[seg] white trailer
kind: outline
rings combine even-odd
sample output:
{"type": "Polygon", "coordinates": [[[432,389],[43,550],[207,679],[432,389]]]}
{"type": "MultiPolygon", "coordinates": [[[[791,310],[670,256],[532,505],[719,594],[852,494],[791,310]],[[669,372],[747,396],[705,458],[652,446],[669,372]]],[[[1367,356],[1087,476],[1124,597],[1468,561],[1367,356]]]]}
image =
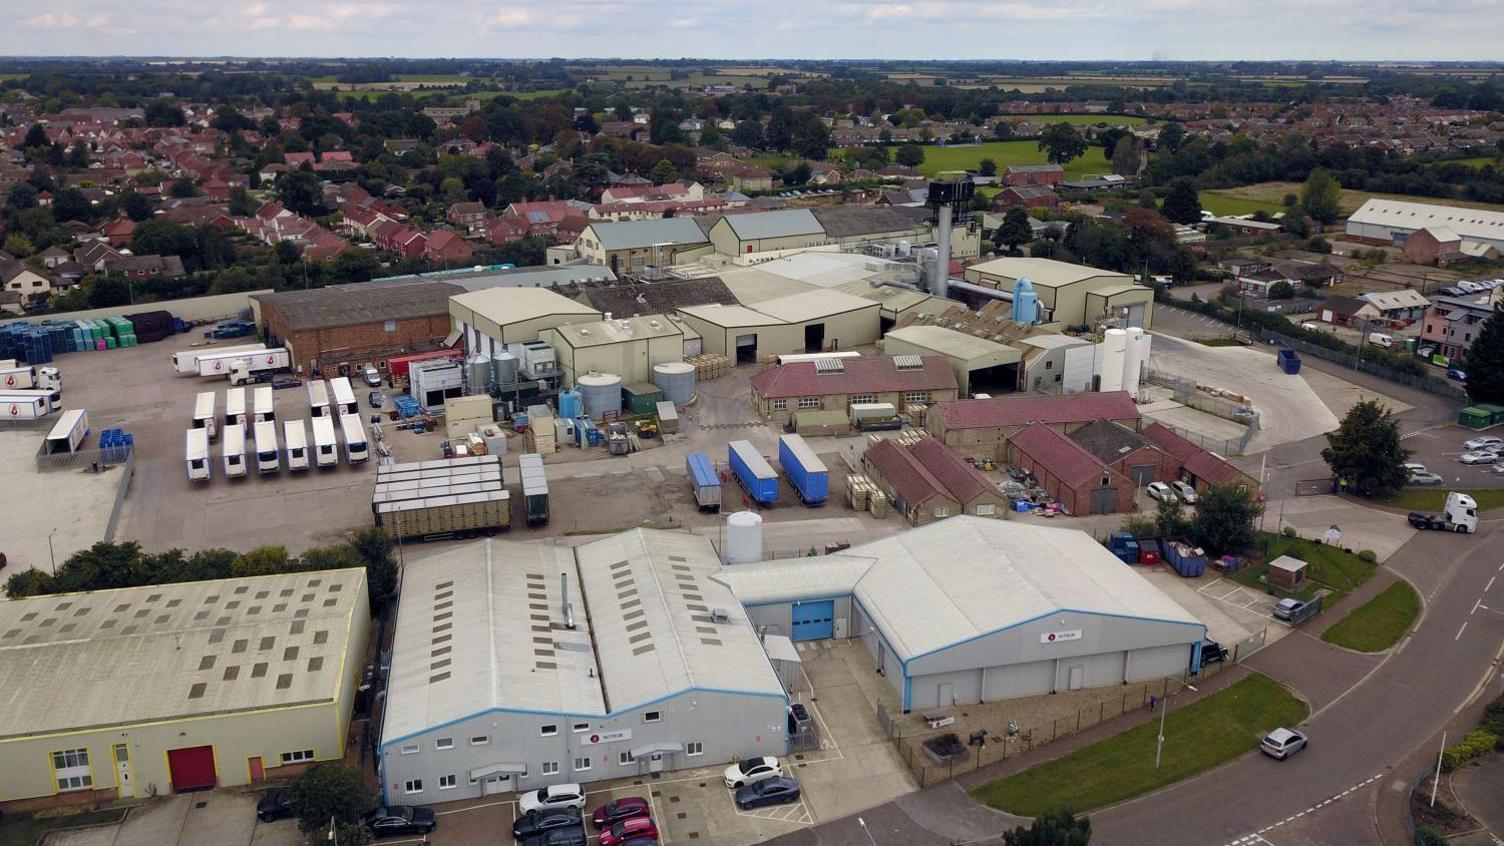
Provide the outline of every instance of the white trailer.
{"type": "Polygon", "coordinates": [[[275,420],[273,388],[269,385],[261,385],[253,389],[253,418],[255,422],[270,421],[275,420]]]}
{"type": "Polygon", "coordinates": [[[34,389],[54,391],[61,391],[61,380],[59,372],[56,367],[46,367],[34,368],[28,365],[19,365],[12,363],[0,363],[0,390],[6,391],[34,389]]]}
{"type": "Polygon", "coordinates": [[[290,366],[290,355],[285,348],[263,349],[258,350],[203,353],[197,357],[197,372],[199,376],[214,377],[228,377],[232,375],[232,369],[238,362],[246,362],[244,373],[251,374],[267,370],[285,369],[290,366]]]}
{"type": "Polygon", "coordinates": [[[333,402],[333,413],[338,416],[359,414],[356,398],[348,378],[341,376],[328,380],[333,402]]]}
{"type": "Polygon", "coordinates": [[[275,473],[280,471],[280,455],[277,438],[277,428],[275,422],[268,420],[264,420],[254,423],[254,446],[257,468],[259,473],[275,473]]]}
{"type": "Polygon", "coordinates": [[[311,422],[314,440],[314,448],[316,465],[320,468],[325,468],[337,466],[339,459],[339,447],[335,432],[333,417],[314,417],[311,422]]]}
{"type": "Polygon", "coordinates": [[[209,442],[207,430],[203,428],[190,428],[185,431],[185,460],[188,479],[192,481],[206,481],[210,479],[211,473],[211,467],[209,453],[209,442]]]}
{"type": "Polygon", "coordinates": [[[173,353],[172,360],[175,370],[181,375],[200,374],[198,364],[198,358],[202,356],[239,353],[243,354],[266,349],[265,343],[254,343],[254,344],[186,350],[173,353]]]}
{"type": "Polygon", "coordinates": [[[0,394],[0,418],[12,420],[32,420],[44,418],[50,412],[50,406],[46,398],[42,396],[26,396],[11,394],[0,394]]]}
{"type": "Polygon", "coordinates": [[[82,408],[64,412],[47,436],[44,445],[46,454],[62,454],[76,452],[90,431],[87,413],[82,408]]]}
{"type": "Polygon", "coordinates": [[[246,435],[244,427],[240,425],[230,425],[225,428],[222,444],[222,455],[223,465],[226,476],[230,478],[243,477],[247,472],[246,454],[245,453],[246,435]]]}
{"type": "Polygon", "coordinates": [[[285,454],[289,471],[304,471],[309,469],[310,465],[307,447],[306,430],[302,420],[290,420],[283,423],[285,454]]]}
{"type": "Polygon", "coordinates": [[[217,439],[218,428],[215,414],[216,398],[216,393],[212,391],[205,391],[197,394],[192,421],[192,428],[206,430],[206,440],[212,441],[217,439]]]}
{"type": "MultiPolygon", "coordinates": [[[[0,390],[0,402],[15,400],[30,403],[39,397],[42,401],[44,410],[40,416],[64,410],[60,392],[56,391],[30,389],[32,390],[0,390]]],[[[7,409],[7,417],[18,417],[18,414],[9,414],[7,409]]]]}
{"type": "Polygon", "coordinates": [[[330,415],[329,397],[326,382],[321,379],[310,379],[306,384],[308,399],[312,417],[324,417],[330,415]]]}
{"type": "Polygon", "coordinates": [[[369,446],[362,425],[358,416],[353,414],[346,414],[340,416],[340,424],[345,443],[346,461],[352,465],[369,460],[369,446]]]}
{"type": "Polygon", "coordinates": [[[248,425],[245,391],[244,387],[233,387],[226,390],[225,416],[224,421],[226,429],[232,426],[239,425],[243,427],[248,425]]]}
{"type": "Polygon", "coordinates": [[[229,381],[233,386],[256,381],[263,381],[267,374],[291,370],[291,353],[284,348],[262,350],[249,357],[237,359],[230,363],[229,381]]]}

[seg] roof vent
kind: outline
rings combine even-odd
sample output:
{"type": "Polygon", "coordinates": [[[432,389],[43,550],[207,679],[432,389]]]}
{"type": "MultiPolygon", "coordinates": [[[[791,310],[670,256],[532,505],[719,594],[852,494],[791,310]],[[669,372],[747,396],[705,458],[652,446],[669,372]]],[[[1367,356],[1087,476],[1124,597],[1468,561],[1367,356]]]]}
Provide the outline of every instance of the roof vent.
{"type": "Polygon", "coordinates": [[[817,374],[844,373],[844,361],[841,359],[816,359],[813,363],[817,374]]]}
{"type": "Polygon", "coordinates": [[[922,369],[924,365],[921,357],[916,355],[900,355],[892,357],[897,370],[915,370],[922,369]]]}
{"type": "Polygon", "coordinates": [[[711,610],[711,621],[718,624],[726,624],[730,622],[730,617],[727,609],[718,607],[711,610]]]}

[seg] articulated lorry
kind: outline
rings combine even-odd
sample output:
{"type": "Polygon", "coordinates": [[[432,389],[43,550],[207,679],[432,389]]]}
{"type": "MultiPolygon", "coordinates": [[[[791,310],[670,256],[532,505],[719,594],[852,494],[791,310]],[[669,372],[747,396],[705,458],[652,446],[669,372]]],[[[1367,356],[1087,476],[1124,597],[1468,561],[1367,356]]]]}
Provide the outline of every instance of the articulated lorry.
{"type": "Polygon", "coordinates": [[[1442,513],[1410,512],[1408,516],[1409,523],[1415,528],[1421,530],[1443,530],[1461,533],[1476,533],[1478,522],[1476,501],[1470,496],[1455,492],[1448,492],[1442,513]]]}
{"type": "Polygon", "coordinates": [[[0,391],[26,390],[31,389],[54,391],[61,391],[61,377],[57,368],[48,366],[34,367],[27,365],[19,365],[12,361],[0,362],[0,391]]]}
{"type": "Polygon", "coordinates": [[[262,343],[251,344],[186,350],[173,353],[171,358],[176,372],[181,375],[207,375],[200,372],[198,361],[200,357],[236,354],[243,355],[266,349],[266,345],[262,343]]]}
{"type": "Polygon", "coordinates": [[[803,437],[797,434],[784,434],[779,437],[779,462],[801,502],[808,506],[824,505],[828,498],[828,468],[809,446],[803,437]]]}
{"type": "Polygon", "coordinates": [[[775,502],[778,496],[778,478],[776,473],[768,462],[748,440],[738,440],[728,443],[728,464],[738,481],[749,496],[760,504],[769,505],[775,502]]]}
{"type": "Polygon", "coordinates": [[[686,457],[686,467],[692,487],[694,500],[700,511],[719,512],[721,505],[721,486],[720,479],[707,455],[697,452],[691,452],[686,457]]]}

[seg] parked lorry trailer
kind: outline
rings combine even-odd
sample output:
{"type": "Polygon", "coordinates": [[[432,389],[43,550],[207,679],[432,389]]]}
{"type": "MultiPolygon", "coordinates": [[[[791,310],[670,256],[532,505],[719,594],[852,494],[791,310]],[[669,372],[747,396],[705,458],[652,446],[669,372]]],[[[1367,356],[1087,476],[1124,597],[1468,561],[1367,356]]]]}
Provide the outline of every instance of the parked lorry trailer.
{"type": "Polygon", "coordinates": [[[246,450],[246,435],[244,427],[239,425],[230,425],[225,428],[221,445],[223,466],[226,477],[230,478],[243,477],[247,473],[246,450]]]}
{"type": "Polygon", "coordinates": [[[1444,510],[1438,514],[1419,512],[1411,512],[1408,516],[1408,520],[1412,527],[1422,530],[1443,530],[1461,533],[1476,533],[1478,523],[1476,502],[1471,496],[1456,492],[1449,492],[1444,505],[1444,510]]]}
{"type": "Polygon", "coordinates": [[[719,512],[721,505],[721,486],[720,479],[707,455],[699,452],[691,452],[686,457],[686,469],[692,488],[693,498],[700,511],[715,513],[719,512]]]}
{"type": "Polygon", "coordinates": [[[778,476],[770,465],[748,440],[739,440],[728,443],[728,464],[739,483],[750,497],[759,504],[770,505],[776,501],[778,496],[778,476]]]}
{"type": "Polygon", "coordinates": [[[210,460],[208,430],[201,428],[190,428],[185,431],[185,460],[187,476],[190,481],[206,481],[210,479],[212,471],[212,465],[210,460]]]}
{"type": "Polygon", "coordinates": [[[45,396],[9,394],[0,393],[0,418],[11,420],[34,420],[41,419],[51,412],[50,404],[45,396]]]}
{"type": "Polygon", "coordinates": [[[307,436],[304,422],[300,419],[284,421],[283,425],[284,435],[284,446],[287,465],[289,471],[307,471],[310,467],[310,460],[307,445],[307,436]]]}
{"type": "Polygon", "coordinates": [[[276,422],[268,420],[255,422],[253,430],[255,456],[258,473],[276,473],[280,471],[280,451],[278,443],[276,422]]]}
{"type": "Polygon", "coordinates": [[[509,529],[511,522],[511,496],[504,483],[500,456],[484,455],[445,461],[429,461],[379,466],[372,506],[375,523],[394,536],[419,540],[492,534],[509,529]]]}
{"type": "Polygon", "coordinates": [[[216,394],[213,390],[197,393],[191,427],[197,429],[202,429],[206,431],[206,440],[211,441],[216,440],[218,431],[215,408],[216,404],[216,394]]]}
{"type": "Polygon", "coordinates": [[[850,421],[853,428],[862,431],[897,430],[902,428],[904,422],[898,415],[896,407],[890,403],[853,403],[850,407],[850,421]]]}
{"type": "Polygon", "coordinates": [[[549,492],[541,454],[535,453],[519,455],[519,466],[524,509],[526,523],[531,526],[546,524],[549,519],[549,492]]]}
{"type": "Polygon", "coordinates": [[[348,377],[341,376],[328,380],[329,393],[332,401],[332,412],[335,416],[354,415],[359,413],[356,397],[348,377]]]}
{"type": "Polygon", "coordinates": [[[200,377],[228,377],[233,385],[244,384],[254,379],[257,374],[284,371],[291,368],[290,354],[284,347],[251,351],[205,353],[197,357],[197,372],[200,377]]]}
{"type": "Polygon", "coordinates": [[[325,417],[330,415],[330,405],[327,384],[323,379],[310,379],[306,384],[307,395],[310,407],[310,413],[312,417],[325,417]]]}
{"type": "Polygon", "coordinates": [[[61,391],[61,377],[57,368],[48,366],[35,367],[12,362],[0,362],[0,391],[36,389],[40,390],[61,391]]]}
{"type": "Polygon", "coordinates": [[[829,470],[809,446],[803,437],[797,434],[784,434],[779,437],[779,458],[780,464],[801,502],[808,506],[816,506],[824,504],[828,498],[829,470]]]}
{"type": "Polygon", "coordinates": [[[176,372],[180,375],[204,375],[199,371],[198,361],[199,357],[232,354],[245,354],[267,349],[263,342],[245,345],[227,346],[212,346],[207,348],[186,350],[173,353],[171,357],[176,372]]]}
{"type": "Polygon", "coordinates": [[[47,454],[64,454],[78,451],[83,442],[90,432],[89,421],[86,411],[79,409],[65,411],[54,425],[44,442],[44,449],[47,454]]]}
{"type": "Polygon", "coordinates": [[[339,447],[335,430],[333,417],[328,416],[313,418],[311,422],[314,441],[314,454],[316,466],[321,469],[331,468],[337,466],[339,462],[339,447]]]}

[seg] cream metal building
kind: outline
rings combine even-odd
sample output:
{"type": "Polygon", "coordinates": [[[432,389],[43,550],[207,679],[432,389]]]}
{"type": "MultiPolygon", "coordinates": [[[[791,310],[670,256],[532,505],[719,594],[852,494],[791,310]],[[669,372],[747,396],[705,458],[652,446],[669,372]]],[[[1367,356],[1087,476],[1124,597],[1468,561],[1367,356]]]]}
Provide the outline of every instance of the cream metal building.
{"type": "Polygon", "coordinates": [[[884,337],[884,352],[891,355],[941,355],[949,361],[956,375],[958,390],[961,396],[970,396],[974,393],[1012,392],[1017,382],[1017,365],[1023,353],[1017,348],[943,327],[919,324],[892,330],[884,337]]]}
{"type": "Polygon", "coordinates": [[[679,309],[684,322],[701,335],[703,352],[725,355],[735,361],[754,361],[773,355],[849,349],[875,342],[880,336],[880,303],[837,291],[815,289],[764,300],[749,306],[699,306],[679,309]]]}
{"type": "Polygon", "coordinates": [[[614,272],[642,273],[649,266],[662,267],[687,262],[712,252],[710,241],[692,217],[662,218],[648,220],[592,223],[581,232],[575,243],[580,256],[590,264],[607,266],[614,272]]]}
{"type": "Polygon", "coordinates": [[[728,256],[734,256],[799,249],[823,245],[830,243],[824,228],[809,209],[786,209],[764,212],[726,215],[712,225],[707,234],[716,251],[728,256]]]}
{"type": "Polygon", "coordinates": [[[1133,278],[1126,274],[1042,258],[1002,257],[965,268],[965,281],[1002,290],[1011,290],[1015,279],[1024,278],[1031,280],[1044,312],[1042,323],[1056,322],[1070,326],[1093,325],[1106,320],[1123,320],[1125,327],[1150,328],[1152,320],[1153,289],[1135,284],[1133,278]]]}
{"type": "Polygon", "coordinates": [[[578,376],[593,372],[621,375],[624,384],[652,382],[653,366],[661,363],[682,361],[686,354],[686,343],[693,341],[698,348],[698,336],[678,318],[659,314],[570,324],[546,329],[539,333],[539,340],[553,347],[561,378],[565,384],[574,384],[578,376]]]}
{"type": "Polygon", "coordinates": [[[354,568],[33,597],[0,602],[0,678],[4,678],[4,704],[0,717],[0,801],[39,799],[76,793],[80,802],[96,802],[216,786],[235,786],[295,774],[294,765],[342,758],[371,626],[365,572],[354,568]]]}
{"type": "Polygon", "coordinates": [[[549,290],[540,288],[493,288],[456,295],[449,300],[451,330],[445,345],[452,345],[463,336],[466,353],[480,351],[493,358],[510,344],[537,340],[543,330],[566,324],[599,321],[603,314],[584,304],[549,290]]]}

